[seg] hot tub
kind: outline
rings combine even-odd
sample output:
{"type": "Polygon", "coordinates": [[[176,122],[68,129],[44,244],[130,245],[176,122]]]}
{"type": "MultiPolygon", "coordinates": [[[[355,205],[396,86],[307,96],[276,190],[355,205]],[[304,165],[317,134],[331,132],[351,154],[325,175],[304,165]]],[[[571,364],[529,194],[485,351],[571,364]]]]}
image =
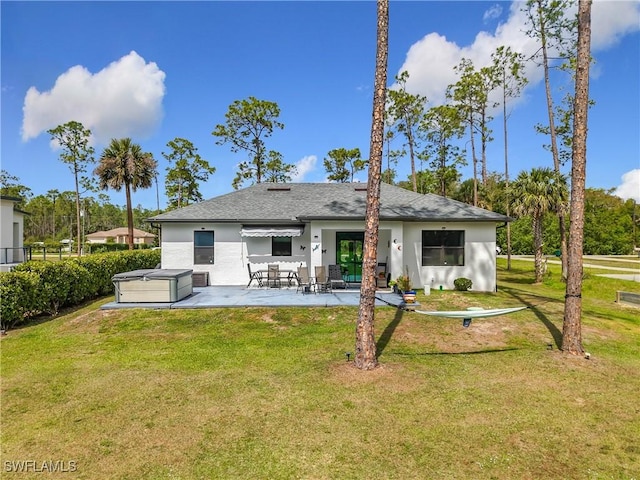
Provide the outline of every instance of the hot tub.
{"type": "Polygon", "coordinates": [[[112,281],[115,287],[116,303],[141,303],[176,302],[192,294],[192,269],[144,269],[120,273],[113,276],[112,281]]]}

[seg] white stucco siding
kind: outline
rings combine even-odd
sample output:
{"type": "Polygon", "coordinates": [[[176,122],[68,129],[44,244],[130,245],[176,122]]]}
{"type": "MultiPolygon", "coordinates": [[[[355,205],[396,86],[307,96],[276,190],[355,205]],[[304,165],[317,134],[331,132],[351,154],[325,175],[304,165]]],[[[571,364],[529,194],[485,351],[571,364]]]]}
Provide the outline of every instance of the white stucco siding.
{"type": "Polygon", "coordinates": [[[309,244],[310,234],[306,230],[301,237],[292,237],[292,256],[271,256],[272,241],[270,237],[242,237],[240,233],[242,227],[240,223],[235,224],[209,223],[182,224],[164,224],[162,230],[162,268],[179,269],[191,269],[195,272],[209,272],[209,285],[246,285],[249,280],[247,262],[251,263],[251,270],[266,269],[268,264],[277,263],[283,269],[296,270],[300,264],[309,265],[309,244]],[[214,263],[208,265],[194,264],[194,231],[214,231],[214,263]]]}
{"type": "MultiPolygon", "coordinates": [[[[364,221],[315,221],[311,223],[310,234],[310,239],[312,252],[311,257],[311,264],[313,267],[317,265],[323,265],[327,266],[336,263],[336,232],[364,232],[365,226],[364,221]]],[[[391,246],[392,238],[398,238],[402,239],[402,222],[386,222],[382,221],[379,226],[379,232],[377,254],[377,258],[378,262],[387,262],[388,268],[392,268],[392,275],[393,273],[394,260],[397,265],[401,265],[401,257],[392,250],[391,246]]],[[[398,272],[396,276],[400,274],[400,269],[398,272]]]]}
{"type": "Polygon", "coordinates": [[[496,224],[491,222],[481,223],[414,223],[406,224],[404,230],[404,244],[402,248],[404,252],[404,264],[408,269],[414,288],[419,289],[428,284],[432,289],[454,289],[454,279],[462,277],[469,278],[473,283],[472,290],[479,291],[496,291],[496,261],[495,248],[496,224]],[[442,229],[455,230],[465,230],[464,266],[422,266],[422,230],[440,230],[442,229]]]}
{"type": "Polygon", "coordinates": [[[390,278],[395,279],[402,274],[404,262],[404,253],[402,249],[402,245],[404,241],[404,227],[402,222],[384,222],[385,227],[389,230],[390,234],[389,241],[389,262],[388,269],[390,273],[390,278]]]}
{"type": "Polygon", "coordinates": [[[24,234],[23,227],[23,214],[14,210],[14,201],[2,199],[0,205],[0,216],[1,220],[0,237],[0,263],[7,263],[20,262],[24,260],[24,255],[21,249],[23,248],[23,238],[24,234]]]}
{"type": "Polygon", "coordinates": [[[240,234],[240,224],[180,223],[182,224],[164,224],[162,228],[162,255],[161,262],[162,268],[175,269],[191,269],[195,272],[209,272],[209,285],[239,285],[246,284],[248,280],[248,274],[243,258],[246,254],[243,250],[243,244],[240,234]],[[214,264],[194,264],[194,231],[214,231],[214,264]]]}
{"type": "Polygon", "coordinates": [[[272,256],[272,237],[247,237],[243,239],[246,260],[243,265],[244,271],[244,284],[248,283],[248,271],[246,266],[246,262],[250,262],[252,270],[267,270],[269,264],[278,264],[281,270],[286,270],[297,271],[298,266],[308,266],[310,262],[311,253],[309,248],[310,236],[308,225],[301,236],[291,238],[291,256],[272,256]]]}
{"type": "Polygon", "coordinates": [[[0,263],[8,263],[12,262],[13,255],[11,250],[8,251],[4,249],[13,248],[13,208],[14,202],[2,200],[0,214],[1,221],[0,238],[0,263]]]}
{"type": "MultiPolygon", "coordinates": [[[[268,263],[277,263],[284,269],[294,270],[301,264],[309,267],[312,275],[315,265],[328,265],[336,263],[336,232],[364,231],[364,222],[316,221],[307,226],[302,236],[292,238],[292,256],[271,256],[271,237],[240,237],[241,224],[211,223],[164,223],[162,230],[162,268],[179,269],[191,269],[195,272],[208,272],[210,285],[247,285],[249,278],[247,268],[248,261],[254,270],[266,269],[268,263]],[[214,264],[194,265],[194,231],[214,231],[214,264]]],[[[404,223],[398,222],[380,222],[378,250],[378,263],[387,260],[390,277],[395,280],[408,267],[414,288],[418,289],[428,284],[433,289],[453,289],[455,278],[463,277],[472,279],[474,291],[496,291],[496,271],[495,248],[496,224],[491,222],[447,223],[404,223]],[[422,230],[439,230],[444,229],[465,231],[464,266],[422,266],[422,230]]]]}

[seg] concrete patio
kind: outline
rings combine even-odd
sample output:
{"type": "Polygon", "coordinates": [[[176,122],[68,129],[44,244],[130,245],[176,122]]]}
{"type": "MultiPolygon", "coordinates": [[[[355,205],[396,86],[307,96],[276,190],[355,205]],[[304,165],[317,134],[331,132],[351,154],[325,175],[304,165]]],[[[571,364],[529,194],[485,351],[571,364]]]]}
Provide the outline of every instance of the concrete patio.
{"type": "MultiPolygon", "coordinates": [[[[360,290],[355,288],[335,290],[325,293],[303,293],[293,288],[248,288],[240,286],[208,286],[206,287],[194,287],[192,295],[173,303],[118,303],[114,301],[103,305],[100,309],[144,308],[153,309],[184,309],[230,307],[248,307],[253,306],[274,307],[305,306],[309,307],[352,306],[359,306],[360,290]]],[[[376,306],[392,305],[396,306],[402,303],[402,298],[388,289],[377,291],[376,306]]]]}

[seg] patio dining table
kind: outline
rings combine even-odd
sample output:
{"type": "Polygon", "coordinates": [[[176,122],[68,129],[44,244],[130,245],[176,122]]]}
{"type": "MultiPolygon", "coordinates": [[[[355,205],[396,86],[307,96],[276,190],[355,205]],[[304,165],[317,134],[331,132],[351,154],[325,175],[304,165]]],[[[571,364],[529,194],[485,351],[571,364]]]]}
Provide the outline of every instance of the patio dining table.
{"type": "MultiPolygon", "coordinates": [[[[278,269],[278,279],[282,281],[286,281],[288,286],[292,286],[294,282],[297,282],[298,274],[297,276],[297,271],[288,269],[278,269]]],[[[266,283],[266,286],[268,286],[269,274],[269,270],[267,269],[257,270],[257,273],[263,282],[261,285],[262,286],[266,283]],[[263,281],[267,279],[267,282],[263,281]]]]}

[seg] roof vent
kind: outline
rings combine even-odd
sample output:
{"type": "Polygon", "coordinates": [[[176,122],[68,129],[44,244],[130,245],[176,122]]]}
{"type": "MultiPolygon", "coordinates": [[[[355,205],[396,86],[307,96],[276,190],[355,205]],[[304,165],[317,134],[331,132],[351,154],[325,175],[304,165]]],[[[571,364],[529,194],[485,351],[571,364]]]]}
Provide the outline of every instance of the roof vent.
{"type": "Polygon", "coordinates": [[[282,186],[283,187],[268,187],[267,190],[270,191],[290,191],[291,189],[290,187],[286,187],[282,186]]]}
{"type": "Polygon", "coordinates": [[[367,188],[365,187],[355,187],[355,191],[362,191],[366,192],[367,190],[367,188]]]}

